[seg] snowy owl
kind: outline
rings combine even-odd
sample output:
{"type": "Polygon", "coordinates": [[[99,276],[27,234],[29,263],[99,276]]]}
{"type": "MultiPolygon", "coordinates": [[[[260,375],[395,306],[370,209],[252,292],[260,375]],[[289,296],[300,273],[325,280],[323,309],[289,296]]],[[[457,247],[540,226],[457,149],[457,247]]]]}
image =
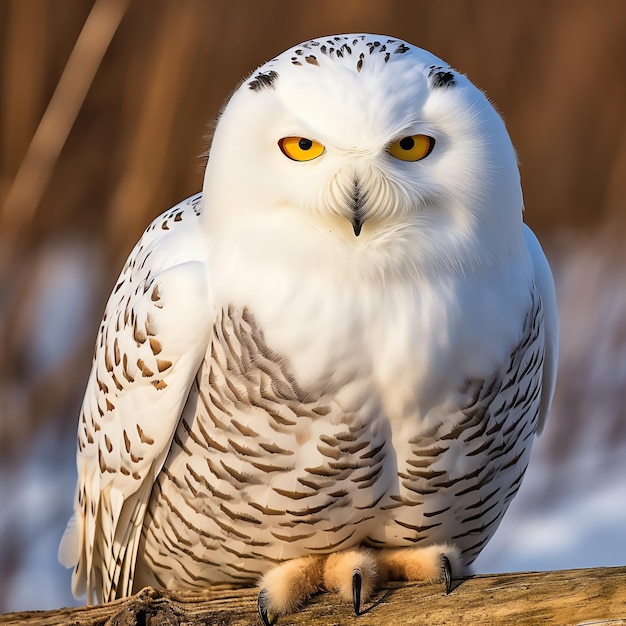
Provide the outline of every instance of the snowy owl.
{"type": "Polygon", "coordinates": [[[162,214],[148,227],[131,254],[110,297],[98,333],[93,365],[79,419],[75,510],[59,548],[60,561],[73,569],[73,592],[93,603],[128,595],[144,586],[195,590],[217,585],[259,586],[258,607],[262,621],[296,610],[321,589],[336,591],[359,611],[375,590],[389,580],[442,580],[449,591],[451,578],[464,574],[494,533],[523,478],[533,441],[549,412],[556,374],[557,330],[555,295],[551,271],[538,241],[522,220],[523,202],[516,155],[503,122],[484,94],[462,75],[425,50],[388,36],[356,34],[319,38],[295,46],[254,71],[231,96],[217,123],[201,192],[162,214]]]}

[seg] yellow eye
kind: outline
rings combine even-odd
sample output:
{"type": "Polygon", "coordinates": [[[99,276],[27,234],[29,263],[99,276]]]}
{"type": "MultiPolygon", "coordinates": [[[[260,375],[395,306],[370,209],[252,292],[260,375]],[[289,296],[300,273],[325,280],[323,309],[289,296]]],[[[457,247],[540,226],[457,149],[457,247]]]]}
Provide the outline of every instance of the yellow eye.
{"type": "Polygon", "coordinates": [[[387,151],[393,156],[401,160],[414,162],[422,159],[428,156],[431,152],[435,144],[434,138],[421,134],[415,134],[417,135],[407,136],[390,144],[387,151]]]}
{"type": "Polygon", "coordinates": [[[323,145],[316,141],[302,137],[286,137],[279,140],[278,144],[281,150],[289,159],[300,162],[313,160],[321,155],[325,149],[323,145]]]}

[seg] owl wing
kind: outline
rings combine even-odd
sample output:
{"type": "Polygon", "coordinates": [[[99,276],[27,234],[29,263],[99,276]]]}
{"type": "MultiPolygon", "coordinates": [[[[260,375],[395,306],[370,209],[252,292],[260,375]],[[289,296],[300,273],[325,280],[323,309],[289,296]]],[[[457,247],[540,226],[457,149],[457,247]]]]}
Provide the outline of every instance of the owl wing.
{"type": "Polygon", "coordinates": [[[75,596],[87,593],[87,602],[104,601],[132,593],[133,574],[143,520],[153,484],[165,460],[191,385],[207,348],[213,317],[206,263],[206,244],[198,224],[200,196],[195,196],[166,212],[150,225],[132,252],[108,301],[98,335],[93,364],[80,414],[77,459],[78,478],[75,508],[59,548],[59,559],[67,567],[75,566],[72,585],[75,596]]]}
{"type": "Polygon", "coordinates": [[[542,248],[533,232],[528,226],[524,225],[524,236],[527,250],[531,259],[534,270],[534,278],[542,300],[543,310],[545,344],[541,400],[538,419],[537,434],[540,434],[545,424],[545,420],[550,408],[555,390],[558,355],[558,325],[556,295],[554,282],[551,270],[542,248]]]}

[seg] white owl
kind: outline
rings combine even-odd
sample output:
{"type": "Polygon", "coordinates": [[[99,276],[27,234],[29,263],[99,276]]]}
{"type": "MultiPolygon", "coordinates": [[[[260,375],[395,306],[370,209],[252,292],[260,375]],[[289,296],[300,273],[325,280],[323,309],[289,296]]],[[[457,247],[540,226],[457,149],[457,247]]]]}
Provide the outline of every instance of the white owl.
{"type": "Polygon", "coordinates": [[[550,269],[536,238],[522,220],[523,201],[515,152],[502,120],[480,90],[432,54],[393,37],[356,34],[315,39],[290,49],[254,72],[232,95],[218,122],[208,160],[203,191],[166,212],[150,225],[131,254],[105,309],[79,423],[76,508],[60,547],[60,561],[75,568],[72,589],[92,603],[127,595],[145,585],[183,589],[260,584],[259,609],[262,621],[295,610],[319,589],[337,590],[356,610],[388,579],[443,580],[464,573],[497,528],[525,473],[533,440],[542,427],[551,402],[556,374],[557,330],[555,295],[550,269]]]}

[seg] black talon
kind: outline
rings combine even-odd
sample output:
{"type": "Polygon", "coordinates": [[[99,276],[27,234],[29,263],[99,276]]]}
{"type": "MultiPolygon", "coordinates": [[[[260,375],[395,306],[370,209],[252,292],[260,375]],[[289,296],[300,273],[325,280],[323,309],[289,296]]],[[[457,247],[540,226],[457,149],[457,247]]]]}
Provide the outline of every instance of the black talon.
{"type": "Polygon", "coordinates": [[[354,571],[352,577],[352,582],[353,604],[354,611],[357,616],[360,614],[361,594],[362,582],[362,577],[360,571],[354,571]]]}
{"type": "Polygon", "coordinates": [[[262,589],[259,593],[257,597],[257,606],[259,615],[262,622],[264,626],[272,626],[275,624],[275,620],[271,621],[269,620],[267,608],[267,597],[268,593],[266,589],[262,589]]]}
{"type": "Polygon", "coordinates": [[[448,558],[444,555],[442,556],[443,568],[443,573],[445,584],[445,594],[448,595],[452,590],[452,572],[450,562],[448,558]]]}

